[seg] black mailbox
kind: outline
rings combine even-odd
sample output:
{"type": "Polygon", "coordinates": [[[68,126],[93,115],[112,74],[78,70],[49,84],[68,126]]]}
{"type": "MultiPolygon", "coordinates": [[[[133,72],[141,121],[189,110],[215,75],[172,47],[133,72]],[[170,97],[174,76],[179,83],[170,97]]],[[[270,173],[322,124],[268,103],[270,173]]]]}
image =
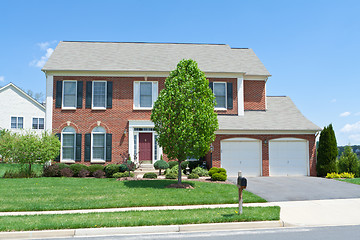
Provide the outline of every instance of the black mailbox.
{"type": "Polygon", "coordinates": [[[237,180],[237,185],[239,189],[240,187],[245,189],[247,186],[247,179],[244,177],[239,176],[237,180]]]}

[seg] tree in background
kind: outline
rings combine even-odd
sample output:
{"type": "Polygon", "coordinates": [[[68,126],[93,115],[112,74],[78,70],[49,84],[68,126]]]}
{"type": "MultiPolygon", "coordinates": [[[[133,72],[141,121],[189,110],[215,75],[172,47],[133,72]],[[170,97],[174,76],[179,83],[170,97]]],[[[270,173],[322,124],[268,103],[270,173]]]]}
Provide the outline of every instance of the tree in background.
{"type": "Polygon", "coordinates": [[[177,159],[179,168],[178,173],[178,184],[181,184],[181,162],[190,157],[197,158],[204,156],[209,151],[210,145],[215,140],[215,131],[218,127],[217,115],[214,111],[215,99],[213,92],[209,87],[209,82],[206,78],[205,74],[199,69],[195,61],[190,60],[183,60],[179,62],[176,69],[170,73],[169,77],[165,81],[165,88],[161,91],[152,111],[151,118],[155,125],[154,129],[158,134],[158,142],[169,159],[173,160],[177,159]]]}
{"type": "Polygon", "coordinates": [[[347,145],[349,146],[345,146],[344,151],[340,157],[338,161],[338,165],[339,171],[340,173],[345,172],[353,173],[357,175],[358,175],[359,167],[359,161],[357,156],[356,153],[354,153],[351,147],[352,146],[347,145]]]}
{"type": "Polygon", "coordinates": [[[4,162],[5,161],[23,164],[23,165],[28,164],[29,166],[28,172],[30,177],[32,170],[31,171],[32,164],[43,164],[55,158],[59,155],[60,149],[60,142],[54,134],[50,134],[45,132],[40,136],[32,131],[30,131],[19,133],[14,133],[7,130],[0,138],[0,155],[4,158],[4,162]]]}
{"type": "Polygon", "coordinates": [[[317,163],[316,167],[317,171],[317,175],[322,177],[327,175],[327,173],[336,172],[336,160],[338,153],[337,144],[335,134],[331,123],[328,127],[324,127],[324,128],[321,132],[319,140],[319,143],[317,155],[317,163]]]}

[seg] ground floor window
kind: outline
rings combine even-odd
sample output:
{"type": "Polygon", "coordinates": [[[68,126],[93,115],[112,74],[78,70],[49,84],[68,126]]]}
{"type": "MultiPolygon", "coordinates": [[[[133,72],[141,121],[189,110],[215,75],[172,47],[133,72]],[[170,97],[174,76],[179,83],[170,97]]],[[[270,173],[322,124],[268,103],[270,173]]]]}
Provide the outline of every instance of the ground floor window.
{"type": "Polygon", "coordinates": [[[99,126],[100,127],[95,127],[92,132],[92,152],[91,157],[92,155],[92,160],[101,160],[105,161],[105,157],[106,137],[106,132],[104,128],[99,126]]]}
{"type": "Polygon", "coordinates": [[[62,155],[62,160],[75,160],[75,146],[76,140],[75,142],[76,133],[74,128],[70,127],[65,127],[62,131],[62,135],[61,139],[62,145],[62,152],[61,157],[62,155]]]}

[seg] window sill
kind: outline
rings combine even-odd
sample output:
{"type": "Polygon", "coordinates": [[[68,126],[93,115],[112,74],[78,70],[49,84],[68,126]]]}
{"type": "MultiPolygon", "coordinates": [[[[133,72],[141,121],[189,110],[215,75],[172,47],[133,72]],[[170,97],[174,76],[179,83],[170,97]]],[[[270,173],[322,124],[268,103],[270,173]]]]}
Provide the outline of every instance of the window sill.
{"type": "Polygon", "coordinates": [[[99,159],[93,159],[92,158],[91,163],[105,163],[105,160],[99,159]]]}
{"type": "Polygon", "coordinates": [[[92,107],[92,110],[106,110],[106,108],[104,107],[92,107]]]}
{"type": "Polygon", "coordinates": [[[133,110],[151,110],[154,108],[152,107],[134,107],[133,110]]]}
{"type": "Polygon", "coordinates": [[[227,111],[227,108],[214,108],[215,111],[227,111]]]}
{"type": "Polygon", "coordinates": [[[62,110],[76,110],[76,107],[62,107],[62,110]]]}
{"type": "Polygon", "coordinates": [[[75,163],[75,160],[65,159],[61,159],[60,162],[63,163],[75,163]]]}

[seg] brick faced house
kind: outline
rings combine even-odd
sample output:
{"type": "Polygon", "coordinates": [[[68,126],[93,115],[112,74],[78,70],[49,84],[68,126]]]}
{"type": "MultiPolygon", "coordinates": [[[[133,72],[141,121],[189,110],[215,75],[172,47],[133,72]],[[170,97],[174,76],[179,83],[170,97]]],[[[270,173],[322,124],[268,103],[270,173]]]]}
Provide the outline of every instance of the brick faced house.
{"type": "Polygon", "coordinates": [[[315,134],[321,129],[305,118],[288,97],[266,97],[266,83],[270,74],[251,49],[232,49],[227,45],[205,44],[123,43],[99,42],[60,42],[43,69],[46,75],[46,129],[56,131],[61,141],[61,152],[58,161],[67,163],[104,164],[121,162],[123,156],[130,154],[132,160],[136,162],[143,161],[152,163],[160,158],[162,151],[156,140],[157,136],[150,118],[152,106],[164,85],[165,79],[181,59],[191,58],[198,62],[199,68],[205,72],[218,103],[214,110],[218,113],[219,126],[214,143],[214,152],[205,156],[208,166],[225,167],[229,176],[236,175],[238,170],[242,170],[245,176],[306,175],[316,175],[316,163],[315,134]]]}

